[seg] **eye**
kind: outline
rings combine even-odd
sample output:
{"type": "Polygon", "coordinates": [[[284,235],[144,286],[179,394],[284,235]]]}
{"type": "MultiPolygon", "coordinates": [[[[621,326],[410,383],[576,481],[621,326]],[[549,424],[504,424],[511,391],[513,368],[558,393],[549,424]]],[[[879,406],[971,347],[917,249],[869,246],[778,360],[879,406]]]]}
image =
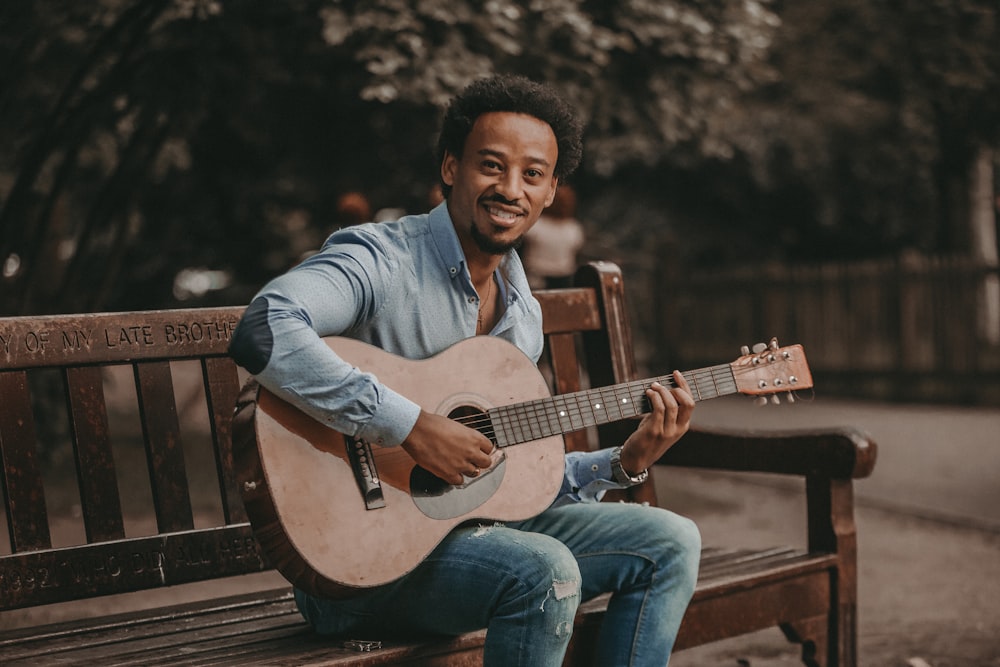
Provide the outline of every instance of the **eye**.
{"type": "Polygon", "coordinates": [[[501,171],[502,169],[501,165],[494,160],[488,159],[482,162],[482,168],[486,171],[501,171]]]}
{"type": "Polygon", "coordinates": [[[542,178],[544,174],[541,170],[535,169],[530,169],[525,172],[526,177],[530,179],[537,179],[542,178]]]}

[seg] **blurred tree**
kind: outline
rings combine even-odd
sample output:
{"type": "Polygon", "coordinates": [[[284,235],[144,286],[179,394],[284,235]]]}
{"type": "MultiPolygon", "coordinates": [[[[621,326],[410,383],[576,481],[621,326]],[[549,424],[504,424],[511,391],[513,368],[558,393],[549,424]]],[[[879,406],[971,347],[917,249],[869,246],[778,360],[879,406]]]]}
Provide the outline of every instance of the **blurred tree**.
{"type": "Polygon", "coordinates": [[[694,255],[714,262],[762,248],[777,257],[829,256],[893,251],[904,245],[955,250],[967,241],[967,176],[974,157],[997,142],[1000,75],[995,0],[937,0],[929,3],[847,0],[717,0],[696,3],[674,0],[289,0],[279,3],[203,0],[37,0],[0,5],[0,208],[0,314],[175,306],[174,284],[182,269],[205,267],[233,277],[233,287],[209,293],[217,300],[242,304],[259,284],[322,242],[343,191],[364,191],[376,207],[423,208],[436,171],[432,149],[440,106],[471,79],[495,71],[512,71],[556,83],[579,107],[588,124],[582,183],[585,208],[613,232],[598,240],[627,255],[656,252],[649,239],[682,232],[694,255]]]}
{"type": "MultiPolygon", "coordinates": [[[[169,305],[174,278],[181,268],[204,266],[234,272],[238,284],[257,285],[322,240],[337,196],[345,190],[364,190],[376,206],[422,206],[434,176],[433,143],[440,106],[469,81],[492,71],[515,71],[560,84],[589,120],[588,169],[607,176],[622,164],[637,160],[652,164],[677,142],[695,143],[709,153],[726,150],[712,119],[740,93],[772,75],[763,60],[777,21],[764,2],[731,0],[704,4],[635,0],[618,4],[578,0],[402,1],[291,0],[283,3],[219,2],[212,0],[103,0],[82,5],[54,0],[4,6],[0,31],[0,57],[3,61],[0,135],[11,149],[0,156],[0,260],[0,313],[28,313],[169,305]]],[[[250,295],[244,290],[224,297],[238,302],[250,295]]]]}
{"type": "Polygon", "coordinates": [[[741,175],[753,179],[749,187],[734,192],[733,208],[742,211],[755,236],[779,241],[774,247],[785,257],[851,257],[892,253],[906,246],[929,252],[968,252],[970,248],[970,177],[982,154],[1000,141],[1000,60],[999,5],[993,0],[940,0],[919,3],[861,0],[790,0],[782,6],[783,27],[773,45],[770,61],[780,74],[773,83],[753,90],[731,116],[729,139],[748,168],[741,175]]]}

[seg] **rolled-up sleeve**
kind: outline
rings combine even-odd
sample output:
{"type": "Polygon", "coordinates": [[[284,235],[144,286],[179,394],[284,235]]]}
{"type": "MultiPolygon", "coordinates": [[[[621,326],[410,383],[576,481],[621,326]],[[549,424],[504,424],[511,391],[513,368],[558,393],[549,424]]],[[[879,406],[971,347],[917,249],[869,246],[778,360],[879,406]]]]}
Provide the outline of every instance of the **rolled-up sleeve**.
{"type": "Polygon", "coordinates": [[[565,473],[562,487],[552,506],[558,506],[572,503],[589,502],[600,502],[607,490],[625,488],[613,480],[610,461],[611,457],[611,448],[587,452],[568,452],[565,458],[565,473]]]}

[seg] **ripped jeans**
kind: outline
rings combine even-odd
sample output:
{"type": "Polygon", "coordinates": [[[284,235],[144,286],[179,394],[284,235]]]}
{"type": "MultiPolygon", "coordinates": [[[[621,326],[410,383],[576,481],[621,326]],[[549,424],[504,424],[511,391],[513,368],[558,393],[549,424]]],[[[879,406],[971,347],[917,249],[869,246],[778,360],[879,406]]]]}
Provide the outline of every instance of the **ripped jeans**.
{"type": "Polygon", "coordinates": [[[579,603],[606,592],[614,593],[598,639],[597,665],[666,665],[684,612],[694,590],[700,555],[700,535],[693,522],[664,509],[625,503],[578,503],[551,508],[531,520],[505,525],[456,528],[415,570],[401,579],[347,600],[325,600],[296,591],[296,599],[303,616],[319,633],[358,639],[380,639],[426,633],[452,635],[487,627],[484,666],[561,666],[579,603]]]}

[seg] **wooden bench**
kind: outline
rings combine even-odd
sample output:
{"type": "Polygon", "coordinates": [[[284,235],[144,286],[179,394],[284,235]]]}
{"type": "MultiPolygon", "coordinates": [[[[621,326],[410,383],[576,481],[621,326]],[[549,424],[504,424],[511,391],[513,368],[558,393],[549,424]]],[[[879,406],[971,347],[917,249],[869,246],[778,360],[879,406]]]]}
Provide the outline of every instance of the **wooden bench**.
{"type": "MultiPolygon", "coordinates": [[[[247,521],[232,463],[231,418],[244,376],[227,356],[227,343],[243,309],[232,307],[121,313],[0,318],[0,468],[9,543],[0,545],[0,664],[120,664],[471,665],[480,662],[484,632],[401,643],[385,641],[382,647],[362,653],[312,633],[297,613],[288,587],[268,567],[247,521]],[[63,442],[75,462],[76,479],[48,480],[52,443],[63,442]],[[48,512],[53,497],[70,493],[76,512],[48,512]],[[192,436],[185,426],[190,414],[202,415],[203,428],[192,436]],[[128,611],[108,615],[105,595],[128,611]],[[139,501],[129,494],[139,479],[145,485],[139,501]],[[131,443],[118,444],[120,434],[132,428],[131,443]],[[195,376],[194,391],[181,381],[195,376]],[[39,624],[38,616],[59,622],[39,624]]],[[[808,526],[807,549],[705,550],[700,580],[678,640],[678,650],[778,625],[791,640],[802,643],[803,661],[809,665],[856,665],[856,543],[851,480],[871,473],[877,449],[862,434],[847,430],[779,436],[692,432],[668,453],[662,465],[778,473],[805,477],[808,526]]],[[[558,393],[637,379],[621,274],[614,265],[597,262],[581,268],[574,288],[539,293],[544,312],[549,367],[558,393]]],[[[583,604],[566,664],[587,664],[607,600],[602,598],[583,604]]],[[[620,443],[633,423],[621,422],[567,436],[567,446],[576,449],[620,443]]],[[[631,500],[656,503],[654,486],[649,483],[631,490],[631,500]]]]}

